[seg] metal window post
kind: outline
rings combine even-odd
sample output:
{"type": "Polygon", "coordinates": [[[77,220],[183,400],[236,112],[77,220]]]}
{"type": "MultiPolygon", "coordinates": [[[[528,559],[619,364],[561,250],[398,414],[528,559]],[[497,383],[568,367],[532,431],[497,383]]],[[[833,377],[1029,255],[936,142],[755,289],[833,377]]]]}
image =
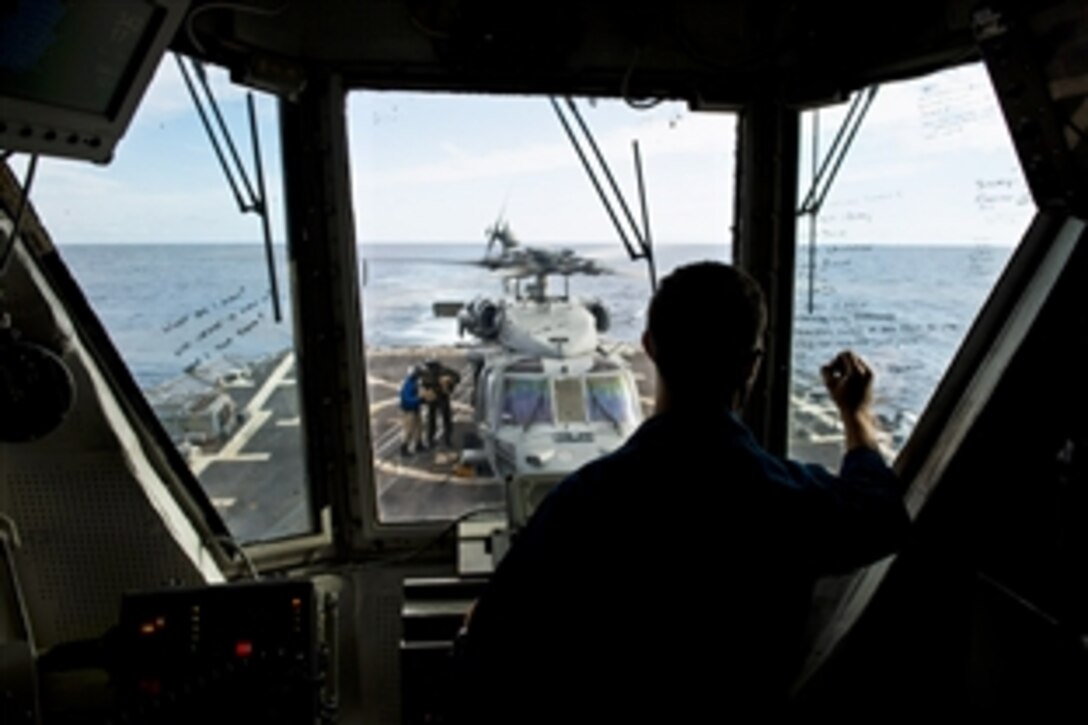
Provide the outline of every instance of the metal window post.
{"type": "Polygon", "coordinates": [[[765,291],[768,308],[768,324],[761,373],[743,412],[744,418],[762,444],[774,454],[785,454],[788,442],[790,397],[791,391],[792,325],[794,302],[799,134],[799,111],[772,99],[760,99],[747,103],[738,115],[736,188],[733,258],[735,263],[755,277],[765,291]]]}
{"type": "Polygon", "coordinates": [[[314,76],[296,102],[281,102],[281,123],[288,254],[296,286],[294,312],[300,400],[304,402],[303,430],[307,454],[307,471],[315,513],[325,506],[331,506],[334,540],[338,550],[345,555],[359,543],[361,508],[356,484],[362,471],[370,471],[369,450],[365,437],[367,404],[365,385],[356,384],[351,377],[361,371],[365,379],[354,223],[352,210],[345,113],[345,93],[338,76],[314,76]]]}

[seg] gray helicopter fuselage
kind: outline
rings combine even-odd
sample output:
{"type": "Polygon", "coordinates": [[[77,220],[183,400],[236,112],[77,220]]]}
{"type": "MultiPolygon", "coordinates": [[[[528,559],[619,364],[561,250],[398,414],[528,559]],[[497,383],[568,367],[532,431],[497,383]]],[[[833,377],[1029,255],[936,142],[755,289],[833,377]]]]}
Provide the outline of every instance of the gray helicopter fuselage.
{"type": "Polygon", "coordinates": [[[460,317],[461,327],[482,339],[475,353],[475,417],[484,455],[496,475],[505,480],[525,476],[560,478],[621,445],[637,426],[642,417],[634,374],[623,356],[604,349],[599,336],[602,320],[593,303],[564,297],[546,297],[540,285],[534,294],[497,300],[479,299],[466,306],[460,317]]]}

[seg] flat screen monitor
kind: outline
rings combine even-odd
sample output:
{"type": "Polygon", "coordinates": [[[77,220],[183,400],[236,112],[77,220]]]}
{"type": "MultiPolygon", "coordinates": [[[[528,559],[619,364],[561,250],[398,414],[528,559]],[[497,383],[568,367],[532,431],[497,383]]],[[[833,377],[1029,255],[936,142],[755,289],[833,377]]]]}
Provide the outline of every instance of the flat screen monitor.
{"type": "Polygon", "coordinates": [[[0,0],[0,149],[22,151],[108,163],[189,4],[189,0],[0,0]]]}

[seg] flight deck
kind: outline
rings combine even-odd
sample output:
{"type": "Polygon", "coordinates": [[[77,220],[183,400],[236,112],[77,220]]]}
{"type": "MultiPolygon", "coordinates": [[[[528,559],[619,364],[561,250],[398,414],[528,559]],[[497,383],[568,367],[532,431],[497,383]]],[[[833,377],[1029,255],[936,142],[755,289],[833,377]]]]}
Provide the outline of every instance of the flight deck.
{"type": "MultiPolygon", "coordinates": [[[[380,511],[387,522],[453,518],[475,509],[499,509],[505,502],[500,481],[458,465],[462,442],[473,432],[472,376],[465,350],[448,346],[368,350],[368,384],[374,466],[380,511]],[[454,427],[452,450],[441,445],[441,422],[435,448],[404,456],[400,450],[402,441],[399,390],[409,367],[433,358],[460,372],[463,380],[451,396],[454,427]]],[[[194,449],[189,453],[189,464],[236,539],[243,542],[279,538],[306,528],[309,516],[305,485],[305,460],[299,449],[299,418],[295,355],[289,352],[253,367],[251,384],[225,388],[239,412],[240,426],[214,451],[194,449]]],[[[644,414],[652,409],[650,366],[644,354],[627,351],[636,372],[644,414]]]]}
{"type": "MultiPolygon", "coordinates": [[[[503,486],[497,478],[459,464],[462,445],[474,432],[472,371],[465,348],[445,346],[372,349],[368,351],[368,385],[374,469],[380,511],[383,521],[393,523],[431,519],[448,520],[475,510],[500,510],[504,504],[503,486]],[[453,449],[443,447],[440,421],[436,448],[402,456],[401,414],[398,391],[409,368],[432,358],[461,373],[462,380],[452,395],[453,449]]],[[[305,460],[298,443],[301,439],[295,355],[289,351],[252,367],[249,382],[223,388],[235,403],[240,425],[215,449],[192,448],[188,454],[189,464],[235,538],[242,542],[281,538],[308,529],[309,513],[305,485],[305,460]]],[[[834,465],[840,450],[837,435],[812,435],[810,430],[805,436],[795,435],[791,445],[795,456],[834,465]]],[[[620,345],[619,352],[632,365],[644,417],[653,409],[653,367],[645,353],[629,345],[620,345]]],[[[825,411],[808,411],[808,416],[823,418],[822,429],[833,429],[825,411]]]]}

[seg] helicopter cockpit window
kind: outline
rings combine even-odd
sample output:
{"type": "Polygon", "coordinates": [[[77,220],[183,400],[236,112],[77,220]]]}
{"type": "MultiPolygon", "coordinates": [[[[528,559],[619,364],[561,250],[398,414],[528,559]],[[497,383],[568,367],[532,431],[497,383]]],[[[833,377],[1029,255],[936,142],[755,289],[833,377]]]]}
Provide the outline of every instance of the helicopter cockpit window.
{"type": "Polygon", "coordinates": [[[599,375],[587,377],[586,382],[588,415],[591,422],[605,422],[620,426],[626,425],[634,421],[634,411],[628,388],[621,377],[617,375],[599,375]]]}
{"type": "MultiPolygon", "coordinates": [[[[653,405],[655,377],[640,344],[651,287],[646,261],[631,260],[547,97],[356,91],[349,96],[348,117],[354,208],[361,261],[363,336],[366,352],[374,491],[380,520],[386,523],[453,518],[489,508],[505,510],[506,478],[523,474],[558,478],[622,444],[653,405]],[[402,410],[400,395],[410,369],[432,358],[458,373],[458,382],[439,400],[421,399],[417,414],[402,410]]],[[[643,225],[631,142],[639,144],[658,278],[684,262],[729,258],[736,117],[727,113],[692,113],[681,103],[665,102],[639,109],[619,100],[577,99],[573,101],[607,161],[637,225],[643,225]]],[[[574,129],[566,101],[557,99],[574,129]]]]}
{"type": "MultiPolygon", "coordinates": [[[[837,465],[841,438],[837,417],[819,379],[819,367],[841,348],[851,348],[869,359],[876,373],[874,408],[885,434],[882,445],[890,455],[899,452],[1035,211],[985,70],[977,64],[879,88],[822,207],[817,214],[798,218],[791,446],[793,456],[837,465]]],[[[804,201],[812,179],[850,107],[846,105],[803,114],[800,197],[804,201]]]]}
{"type": "Polygon", "coordinates": [[[561,423],[584,423],[586,419],[586,407],[582,378],[558,378],[555,382],[557,420],[561,423]]]}
{"type": "MultiPolygon", "coordinates": [[[[291,537],[316,531],[305,472],[283,226],[276,104],[271,98],[255,98],[270,218],[278,291],[273,285],[262,240],[262,223],[256,216],[240,213],[187,91],[179,67],[168,57],[161,65],[112,164],[102,167],[45,159],[40,162],[32,198],[59,251],[160,422],[237,541],[246,543],[291,537]],[[282,321],[276,322],[273,301],[279,302],[282,321]]],[[[252,150],[245,92],[228,83],[224,72],[208,68],[207,77],[238,150],[252,150]]],[[[251,153],[239,153],[251,187],[242,193],[261,196],[251,153]]]]}
{"type": "Polygon", "coordinates": [[[507,377],[504,382],[501,419],[503,425],[510,425],[528,427],[534,424],[549,424],[553,422],[553,413],[550,382],[547,378],[507,377]]]}

